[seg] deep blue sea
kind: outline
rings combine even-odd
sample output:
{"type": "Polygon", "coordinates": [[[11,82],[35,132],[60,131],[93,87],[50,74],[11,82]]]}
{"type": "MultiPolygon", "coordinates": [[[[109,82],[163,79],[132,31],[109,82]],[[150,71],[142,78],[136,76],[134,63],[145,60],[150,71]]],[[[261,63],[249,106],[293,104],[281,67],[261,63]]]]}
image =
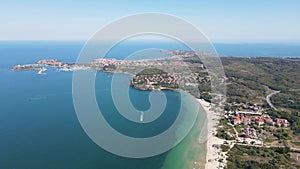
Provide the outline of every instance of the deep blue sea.
{"type": "Polygon", "coordinates": [[[234,43],[229,44],[219,43],[215,43],[214,46],[216,50],[220,56],[227,56],[248,57],[300,57],[300,43],[238,43],[240,44],[234,43]]]}
{"type": "MultiPolygon", "coordinates": [[[[74,62],[85,42],[81,41],[0,41],[0,119],[0,169],[55,169],[59,168],[70,169],[158,169],[162,166],[167,153],[154,157],[142,159],[132,159],[116,156],[98,147],[84,132],[79,123],[73,106],[72,95],[72,72],[60,72],[49,69],[45,75],[38,75],[36,71],[26,71],[14,72],[9,69],[16,64],[33,63],[41,59],[55,58],[65,62],[74,62]]],[[[165,130],[175,120],[179,107],[180,97],[178,93],[170,91],[165,91],[168,100],[166,110],[156,126],[146,125],[140,128],[120,117],[113,105],[109,89],[111,74],[98,72],[96,79],[96,93],[99,104],[105,113],[105,117],[116,130],[129,134],[136,134],[140,137],[154,135],[165,130]]],[[[253,56],[300,56],[300,45],[290,44],[281,45],[277,44],[214,44],[220,55],[229,55],[246,57],[253,56]]],[[[150,47],[168,49],[185,49],[185,47],[179,44],[135,43],[124,44],[116,47],[106,56],[121,59],[135,51],[150,47]]],[[[148,96],[149,92],[130,89],[130,95],[134,106],[141,111],[149,108],[148,96]]]]}

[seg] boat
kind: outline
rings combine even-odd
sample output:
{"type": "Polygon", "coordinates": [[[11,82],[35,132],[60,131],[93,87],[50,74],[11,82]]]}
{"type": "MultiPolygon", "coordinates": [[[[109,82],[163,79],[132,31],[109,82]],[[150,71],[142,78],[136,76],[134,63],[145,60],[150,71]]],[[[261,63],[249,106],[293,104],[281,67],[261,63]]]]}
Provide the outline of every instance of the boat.
{"type": "Polygon", "coordinates": [[[39,69],[38,74],[44,74],[44,73],[47,69],[43,67],[44,68],[39,69]]]}
{"type": "Polygon", "coordinates": [[[143,122],[144,120],[144,112],[142,110],[140,117],[140,122],[143,122]]]}

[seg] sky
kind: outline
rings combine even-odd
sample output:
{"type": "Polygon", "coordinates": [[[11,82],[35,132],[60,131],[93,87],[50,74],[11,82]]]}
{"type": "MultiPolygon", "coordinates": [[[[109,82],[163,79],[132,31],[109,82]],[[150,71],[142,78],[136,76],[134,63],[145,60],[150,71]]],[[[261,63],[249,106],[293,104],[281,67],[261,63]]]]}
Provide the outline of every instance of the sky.
{"type": "Polygon", "coordinates": [[[300,42],[300,0],[295,0],[204,0],[187,1],[177,0],[171,0],[143,1],[139,0],[123,1],[109,0],[111,1],[94,0],[50,0],[46,1],[40,0],[28,0],[24,1],[18,0],[12,0],[8,1],[0,0],[0,40],[86,40],[92,36],[96,31],[115,20],[122,17],[134,14],[146,12],[159,12],[173,15],[182,18],[196,26],[200,30],[213,42],[296,42],[300,42]]]}

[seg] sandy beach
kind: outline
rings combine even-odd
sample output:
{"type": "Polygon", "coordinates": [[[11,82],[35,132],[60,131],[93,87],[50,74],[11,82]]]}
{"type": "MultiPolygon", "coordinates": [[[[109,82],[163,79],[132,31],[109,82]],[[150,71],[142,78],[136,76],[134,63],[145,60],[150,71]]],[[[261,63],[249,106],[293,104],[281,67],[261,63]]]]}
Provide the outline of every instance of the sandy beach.
{"type": "Polygon", "coordinates": [[[219,149],[212,146],[214,145],[219,145],[224,143],[224,140],[220,139],[215,136],[216,130],[216,125],[219,119],[220,118],[218,114],[210,110],[210,103],[202,99],[197,99],[205,111],[206,112],[207,120],[207,145],[206,160],[205,169],[216,169],[220,166],[220,162],[218,161],[221,156],[220,154],[221,150],[222,149],[219,149]]]}

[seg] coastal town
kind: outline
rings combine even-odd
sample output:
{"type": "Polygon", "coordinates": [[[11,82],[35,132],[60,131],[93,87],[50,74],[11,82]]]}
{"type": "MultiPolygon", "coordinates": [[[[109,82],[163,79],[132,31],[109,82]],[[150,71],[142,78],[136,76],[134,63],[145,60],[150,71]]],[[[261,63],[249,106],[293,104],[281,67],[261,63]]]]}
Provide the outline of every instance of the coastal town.
{"type": "MultiPolygon", "coordinates": [[[[244,97],[242,101],[232,101],[236,96],[228,95],[229,99],[220,104],[225,108],[222,110],[216,110],[210,100],[210,87],[211,79],[204,65],[197,57],[193,51],[171,50],[169,51],[161,51],[172,57],[165,58],[138,60],[119,60],[112,58],[101,58],[93,60],[88,63],[65,63],[54,59],[40,60],[33,64],[16,65],[11,69],[15,71],[28,70],[38,71],[38,74],[45,74],[48,69],[55,69],[59,71],[80,71],[90,69],[113,73],[124,73],[132,75],[129,85],[140,90],[184,90],[196,97],[207,113],[208,121],[212,132],[212,136],[208,138],[207,145],[206,168],[212,169],[215,168],[227,168],[234,163],[231,162],[236,158],[233,152],[246,151],[240,155],[244,158],[251,158],[246,152],[247,148],[260,150],[266,148],[270,151],[287,148],[289,153],[297,158],[300,151],[300,139],[294,132],[295,121],[284,111],[279,111],[270,101],[274,94],[279,94],[278,90],[257,101],[250,98],[244,97]]],[[[222,81],[232,85],[232,77],[222,77],[222,81]]],[[[261,159],[254,154],[251,159],[261,159]]],[[[291,160],[288,156],[284,160],[291,160]]],[[[198,165],[197,160],[194,163],[198,165]]],[[[269,154],[264,155],[269,157],[269,154]]]]}
{"type": "MultiPolygon", "coordinates": [[[[203,63],[196,57],[194,52],[186,52],[178,50],[173,52],[169,51],[161,51],[168,54],[172,53],[177,55],[168,58],[164,58],[135,60],[119,60],[112,58],[101,58],[93,60],[88,63],[65,63],[54,59],[40,60],[33,64],[16,65],[11,69],[15,71],[37,70],[39,74],[45,74],[48,69],[55,69],[59,71],[77,71],[90,69],[107,72],[116,73],[124,73],[132,75],[133,77],[129,84],[136,89],[145,90],[177,89],[190,90],[188,89],[195,88],[192,90],[197,91],[199,84],[210,84],[210,79],[207,72],[204,68],[203,63]]],[[[199,93],[194,92],[195,97],[199,97],[199,93]]]]}
{"type": "MultiPolygon", "coordinates": [[[[197,73],[183,75],[178,73],[168,74],[170,73],[162,72],[164,73],[143,74],[139,74],[134,77],[131,82],[131,85],[140,88],[140,89],[151,90],[166,88],[173,89],[180,88],[184,88],[185,86],[189,86],[196,87],[201,83],[209,83],[210,81],[209,77],[207,76],[202,77],[197,73]]],[[[150,71],[152,70],[147,69],[150,71]]]]}
{"type": "Polygon", "coordinates": [[[265,107],[264,105],[245,103],[226,103],[225,106],[224,113],[218,114],[216,115],[215,112],[207,110],[209,113],[215,114],[214,117],[220,119],[216,126],[216,129],[213,134],[212,138],[209,139],[208,147],[213,155],[208,155],[207,168],[227,168],[226,166],[228,155],[230,151],[235,145],[248,146],[260,148],[279,148],[288,148],[294,151],[298,151],[300,150],[298,146],[294,145],[290,136],[291,134],[290,123],[288,119],[275,116],[268,112],[275,111],[269,107],[265,107]]]}

